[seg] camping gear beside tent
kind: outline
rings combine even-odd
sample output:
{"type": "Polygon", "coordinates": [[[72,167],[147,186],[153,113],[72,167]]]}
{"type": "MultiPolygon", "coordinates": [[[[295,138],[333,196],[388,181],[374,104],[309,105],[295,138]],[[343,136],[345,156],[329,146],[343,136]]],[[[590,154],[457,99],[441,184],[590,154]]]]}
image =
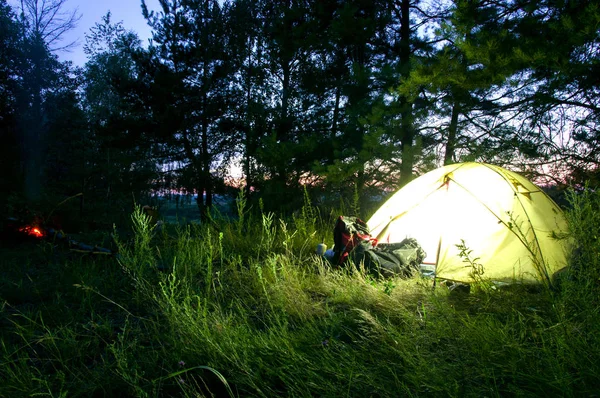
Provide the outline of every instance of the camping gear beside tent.
{"type": "Polygon", "coordinates": [[[364,221],[357,217],[339,216],[334,227],[333,236],[334,234],[334,245],[333,250],[334,254],[332,262],[337,265],[341,265],[346,262],[352,252],[357,248],[361,246],[368,248],[374,247],[377,243],[371,236],[367,225],[364,221]]]}
{"type": "Polygon", "coordinates": [[[379,243],[371,235],[367,224],[359,218],[354,217],[340,216],[334,228],[334,246],[329,261],[338,266],[344,265],[349,261],[356,266],[362,266],[367,270],[385,277],[398,276],[409,277],[419,270],[420,265],[426,255],[416,240],[408,238],[396,243],[379,243]]]}
{"type": "Polygon", "coordinates": [[[554,237],[567,232],[567,224],[563,212],[542,190],[519,174],[494,165],[468,162],[445,166],[432,171],[412,181],[393,195],[367,222],[371,235],[381,243],[401,242],[406,238],[414,238],[424,249],[426,256],[423,262],[425,266],[435,267],[435,277],[466,283],[474,282],[473,269],[478,268],[482,278],[504,282],[551,282],[552,275],[567,266],[568,243],[566,239],[558,240],[554,237]],[[462,255],[458,246],[463,243],[469,251],[470,264],[462,255]]]}
{"type": "Polygon", "coordinates": [[[377,274],[383,277],[402,277],[407,278],[412,276],[420,271],[420,266],[426,254],[415,239],[411,238],[407,238],[400,242],[396,243],[381,243],[374,247],[372,247],[362,244],[355,249],[351,254],[351,258],[355,265],[362,264],[369,271],[377,274]]]}

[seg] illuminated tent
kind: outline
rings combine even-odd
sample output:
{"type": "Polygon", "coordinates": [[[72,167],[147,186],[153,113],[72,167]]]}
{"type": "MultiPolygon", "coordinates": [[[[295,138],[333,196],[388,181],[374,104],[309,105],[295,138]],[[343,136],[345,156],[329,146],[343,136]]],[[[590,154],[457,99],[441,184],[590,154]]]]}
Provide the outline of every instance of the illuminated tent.
{"type": "Polygon", "coordinates": [[[563,212],[540,188],[518,174],[494,165],[468,162],[450,165],[432,171],[412,181],[393,195],[372,217],[367,223],[373,236],[380,242],[399,242],[408,237],[415,238],[427,253],[423,267],[432,267],[436,277],[463,282],[473,282],[473,266],[466,262],[457,245],[463,243],[471,251],[469,257],[483,268],[482,278],[506,282],[520,281],[524,282],[549,281],[553,274],[567,265],[567,240],[556,240],[552,235],[566,232],[567,226],[563,212]]]}

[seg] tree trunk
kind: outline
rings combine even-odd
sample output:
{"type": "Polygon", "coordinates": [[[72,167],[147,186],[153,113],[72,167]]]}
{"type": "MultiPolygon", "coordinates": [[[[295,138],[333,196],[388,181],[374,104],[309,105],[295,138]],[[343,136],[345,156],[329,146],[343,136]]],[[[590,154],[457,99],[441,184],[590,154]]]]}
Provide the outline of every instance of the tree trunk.
{"type": "Polygon", "coordinates": [[[202,160],[201,171],[203,190],[206,196],[206,199],[201,210],[201,220],[204,221],[207,219],[208,213],[212,204],[212,191],[210,171],[210,163],[208,147],[208,120],[203,115],[201,142],[201,156],[202,160]]]}
{"type": "Polygon", "coordinates": [[[444,165],[448,165],[454,163],[454,155],[458,125],[459,107],[458,103],[455,99],[452,108],[452,112],[450,124],[448,130],[448,136],[445,150],[444,165]]]}
{"type": "Polygon", "coordinates": [[[336,135],[338,130],[339,116],[340,112],[341,90],[341,82],[338,82],[335,95],[335,105],[334,109],[332,127],[330,139],[332,144],[330,155],[330,159],[329,160],[332,165],[335,160],[335,149],[333,145],[335,141],[336,135]]]}
{"type": "Polygon", "coordinates": [[[252,62],[252,41],[249,37],[247,50],[248,54],[248,69],[246,87],[246,102],[245,145],[245,152],[243,168],[246,179],[246,185],[245,189],[247,198],[250,193],[252,182],[251,157],[254,151],[252,144],[251,108],[252,80],[251,74],[253,65],[252,62]]]}
{"type": "MultiPolygon", "coordinates": [[[[202,98],[202,110],[201,133],[201,157],[202,161],[200,165],[201,169],[201,179],[204,193],[206,196],[200,215],[203,222],[208,218],[208,214],[212,205],[212,180],[210,172],[211,158],[209,151],[208,140],[209,142],[208,130],[209,126],[208,111],[207,107],[208,99],[205,93],[202,98]]],[[[204,73],[206,77],[208,73],[206,61],[204,64],[204,73]]]]}
{"type": "Polygon", "coordinates": [[[42,191],[44,142],[45,137],[44,126],[44,117],[42,107],[42,97],[43,73],[42,66],[44,55],[43,43],[39,37],[33,37],[31,44],[31,55],[32,69],[28,79],[30,86],[30,93],[32,100],[29,108],[30,112],[23,124],[25,127],[24,156],[25,162],[25,189],[24,191],[26,199],[30,201],[38,200],[42,191]]]}
{"type": "Polygon", "coordinates": [[[189,133],[186,131],[184,131],[182,141],[186,157],[190,160],[193,171],[192,187],[197,193],[197,205],[199,212],[200,216],[206,213],[204,206],[204,202],[203,197],[205,189],[203,172],[202,163],[198,157],[194,152],[189,137],[189,133]]]}
{"type": "Polygon", "coordinates": [[[363,210],[367,202],[367,198],[365,194],[366,176],[364,164],[359,167],[356,183],[356,194],[358,198],[358,204],[359,208],[353,209],[356,213],[354,216],[362,216],[363,210]]]}
{"type": "Polygon", "coordinates": [[[206,220],[208,216],[208,212],[211,210],[212,204],[212,194],[213,196],[212,187],[212,180],[210,170],[210,157],[208,147],[208,122],[205,118],[203,126],[202,141],[203,176],[206,199],[205,200],[204,213],[201,214],[202,220],[206,220]]]}
{"type": "MultiPolygon", "coordinates": [[[[400,181],[400,186],[404,186],[413,179],[414,151],[414,137],[413,114],[412,103],[404,96],[400,98],[401,114],[401,137],[402,157],[400,181]]],[[[410,74],[410,57],[411,53],[410,42],[410,19],[409,15],[410,7],[410,0],[402,0],[400,7],[401,12],[400,43],[400,73],[403,80],[408,78],[410,74]]]]}
{"type": "MultiPolygon", "coordinates": [[[[289,100],[290,94],[291,62],[286,60],[283,65],[282,98],[280,120],[278,128],[277,140],[281,142],[285,142],[289,140],[290,127],[289,122],[289,100]]],[[[276,167],[277,171],[277,178],[279,182],[285,184],[286,181],[287,159],[278,159],[278,163],[276,167]]]]}

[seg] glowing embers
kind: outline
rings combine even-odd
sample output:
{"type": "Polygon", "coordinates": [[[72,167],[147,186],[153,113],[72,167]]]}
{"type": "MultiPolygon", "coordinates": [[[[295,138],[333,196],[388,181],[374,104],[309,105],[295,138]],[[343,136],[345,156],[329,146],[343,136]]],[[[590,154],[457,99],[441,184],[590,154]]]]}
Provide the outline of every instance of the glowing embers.
{"type": "Polygon", "coordinates": [[[19,228],[19,232],[21,232],[33,237],[37,238],[41,238],[45,237],[46,233],[41,229],[39,227],[26,225],[28,226],[26,226],[19,228]]]}

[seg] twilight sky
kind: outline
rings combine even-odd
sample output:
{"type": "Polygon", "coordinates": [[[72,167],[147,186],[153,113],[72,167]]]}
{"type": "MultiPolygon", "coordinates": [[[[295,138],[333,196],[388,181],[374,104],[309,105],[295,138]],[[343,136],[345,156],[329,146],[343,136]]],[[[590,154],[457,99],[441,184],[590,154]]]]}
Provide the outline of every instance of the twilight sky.
{"type": "MultiPolygon", "coordinates": [[[[60,60],[69,60],[73,61],[74,65],[83,66],[86,61],[86,57],[83,51],[83,46],[85,43],[85,35],[96,23],[100,23],[102,18],[110,9],[111,13],[111,21],[116,22],[123,21],[124,28],[136,32],[140,38],[143,45],[146,45],[151,34],[151,30],[143,16],[141,10],[141,0],[67,0],[65,4],[65,11],[70,11],[76,8],[82,16],[76,28],[66,34],[64,44],[74,40],[78,41],[77,45],[69,52],[60,52],[58,55],[60,60]]],[[[156,10],[160,9],[158,0],[145,0],[149,10],[156,10]]]]}

